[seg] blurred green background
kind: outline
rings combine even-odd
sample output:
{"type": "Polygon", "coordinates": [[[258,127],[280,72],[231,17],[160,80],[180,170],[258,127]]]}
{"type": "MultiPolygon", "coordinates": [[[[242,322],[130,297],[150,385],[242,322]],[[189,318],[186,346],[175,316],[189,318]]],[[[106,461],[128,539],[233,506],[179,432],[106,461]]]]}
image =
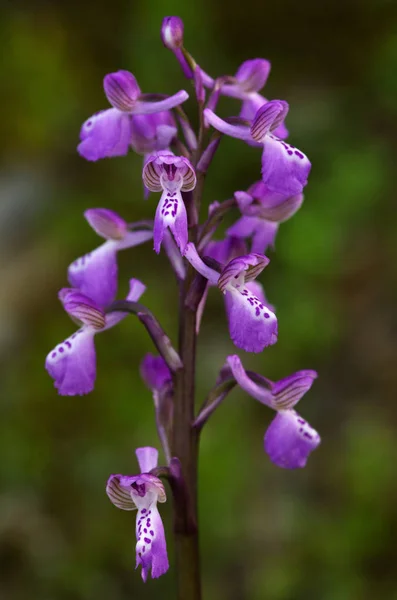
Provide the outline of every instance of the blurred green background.
{"type": "MultiPolygon", "coordinates": [[[[130,220],[152,217],[158,198],[142,199],[141,158],[135,155],[88,164],[75,151],[81,122],[107,104],[102,89],[102,75],[120,68],[132,70],[144,91],[170,93],[188,86],[172,54],[161,46],[159,28],[163,15],[178,14],[185,20],[185,45],[211,75],[233,73],[245,58],[264,57],[272,60],[272,72],[264,94],[290,101],[290,140],[309,155],[313,165],[302,211],[281,227],[269,269],[260,277],[279,317],[279,342],[259,356],[243,355],[244,365],[276,380],[298,369],[315,368],[321,375],[298,409],[322,435],[322,443],[303,470],[292,472],[274,468],[263,451],[263,434],[272,414],[245,394],[234,392],[209,422],[202,437],[200,469],[200,520],[205,600],[342,600],[397,599],[396,392],[397,387],[396,248],[397,20],[395,3],[385,0],[305,1],[202,3],[115,0],[111,3],[33,0],[29,3],[3,2],[0,23],[3,59],[0,86],[3,108],[1,121],[0,232],[1,259],[0,322],[1,397],[0,402],[0,597],[5,600],[116,600],[174,598],[173,540],[168,536],[171,569],[165,577],[144,585],[134,567],[134,516],[114,509],[104,491],[109,473],[135,473],[135,446],[157,445],[151,396],[139,378],[138,363],[151,344],[139,322],[132,318],[97,339],[98,375],[95,392],[86,397],[59,398],[43,366],[46,353],[75,329],[57,300],[57,290],[66,285],[66,265],[101,242],[81,216],[86,207],[110,207],[130,220]]],[[[175,340],[176,291],[163,254],[157,259],[149,244],[120,254],[120,298],[126,293],[128,277],[141,278],[148,286],[144,299],[175,340]]],[[[236,140],[224,139],[207,180],[205,203],[224,199],[258,179],[261,154],[236,140]]],[[[199,345],[198,397],[204,398],[227,354],[236,351],[228,338],[221,295],[211,292],[199,345]]],[[[171,507],[169,502],[163,512],[167,531],[171,531],[171,507]]]]}

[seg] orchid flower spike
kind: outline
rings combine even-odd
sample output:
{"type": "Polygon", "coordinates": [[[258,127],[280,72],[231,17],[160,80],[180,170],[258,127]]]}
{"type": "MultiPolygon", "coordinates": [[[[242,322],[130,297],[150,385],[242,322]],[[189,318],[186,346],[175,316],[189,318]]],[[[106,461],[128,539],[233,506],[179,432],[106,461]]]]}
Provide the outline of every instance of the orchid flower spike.
{"type": "Polygon", "coordinates": [[[268,380],[256,374],[252,376],[245,371],[240,359],[237,355],[227,357],[227,362],[237,383],[244,391],[263,404],[278,412],[267,429],[264,438],[265,450],[273,463],[280,467],[290,469],[301,468],[305,466],[309,455],[320,443],[320,436],[293,408],[310,388],[317,375],[315,371],[309,370],[299,371],[275,383],[268,380]]]}
{"type": "Polygon", "coordinates": [[[269,247],[274,248],[276,236],[280,223],[285,221],[295,214],[302,204],[303,200],[303,194],[298,194],[285,199],[284,195],[271,192],[263,182],[259,181],[254,184],[245,192],[241,191],[237,191],[234,195],[243,216],[233,224],[226,232],[228,236],[240,238],[252,238],[252,242],[251,251],[257,253],[265,253],[269,247]]]}
{"type": "Polygon", "coordinates": [[[113,108],[98,112],[85,121],[80,132],[80,143],[78,147],[78,153],[89,161],[96,161],[102,158],[126,155],[134,133],[132,125],[131,115],[147,115],[170,110],[187,100],[188,96],[187,92],[182,90],[164,100],[156,101],[146,101],[133,74],[124,70],[106,75],[103,83],[106,96],[113,108]]]}
{"type": "Polygon", "coordinates": [[[115,298],[117,290],[117,251],[124,249],[131,248],[147,241],[153,237],[152,231],[147,229],[128,231],[128,224],[116,213],[108,209],[99,208],[86,210],[84,215],[88,222],[95,232],[107,241],[93,251],[74,261],[68,268],[68,280],[72,286],[79,289],[81,293],[87,295],[99,306],[104,307],[111,303],[115,298]]]}
{"type": "Polygon", "coordinates": [[[144,184],[150,191],[156,192],[163,191],[156,211],[153,234],[155,251],[159,253],[165,230],[170,229],[181,252],[183,254],[188,240],[187,213],[181,192],[192,191],[196,184],[196,176],[193,167],[187,158],[180,156],[175,156],[172,152],[160,151],[148,157],[144,166],[142,175],[144,184]]]}
{"type": "Polygon", "coordinates": [[[306,184],[311,167],[310,161],[302,152],[278,138],[272,133],[280,126],[288,112],[289,107],[285,101],[277,100],[272,100],[263,105],[257,112],[250,128],[243,125],[237,125],[226,122],[208,108],[204,110],[205,121],[222,133],[249,142],[255,141],[263,147],[262,160],[262,179],[270,191],[289,197],[301,193],[306,184]]]}
{"type": "Polygon", "coordinates": [[[166,502],[166,494],[163,484],[160,479],[149,472],[158,465],[158,451],[151,447],[136,448],[136,454],[140,469],[140,475],[125,476],[117,474],[111,475],[107,483],[106,492],[112,503],[118,508],[125,510],[137,510],[136,523],[136,568],[141,564],[142,570],[141,574],[143,581],[146,581],[150,570],[152,578],[158,578],[166,572],[169,567],[164,528],[157,506],[157,502],[162,503],[166,502]]]}
{"type": "MultiPolygon", "coordinates": [[[[77,290],[64,288],[58,294],[66,312],[82,327],[63,342],[55,347],[47,356],[45,363],[45,367],[52,378],[59,394],[72,396],[87,394],[93,390],[96,377],[96,358],[94,342],[94,337],[97,333],[102,332],[114,326],[126,317],[128,313],[120,312],[105,314],[104,310],[91,298],[77,290]]],[[[138,301],[145,290],[145,286],[138,280],[130,279],[130,292],[126,299],[130,301],[138,301]]]]}
{"type": "Polygon", "coordinates": [[[230,336],[235,345],[249,352],[260,352],[266,347],[277,342],[277,317],[262,301],[255,293],[251,286],[253,281],[269,263],[269,259],[265,256],[257,254],[250,254],[232,259],[219,273],[205,264],[198,254],[193,243],[188,243],[186,248],[185,257],[199,273],[205,277],[212,285],[216,285],[225,295],[226,311],[228,319],[230,336]]]}

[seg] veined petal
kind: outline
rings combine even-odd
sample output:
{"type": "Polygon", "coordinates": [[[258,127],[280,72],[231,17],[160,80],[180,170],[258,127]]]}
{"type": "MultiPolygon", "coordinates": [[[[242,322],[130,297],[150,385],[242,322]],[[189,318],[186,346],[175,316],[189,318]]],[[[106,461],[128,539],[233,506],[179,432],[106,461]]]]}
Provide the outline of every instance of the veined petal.
{"type": "Polygon", "coordinates": [[[78,259],[71,264],[68,269],[68,280],[72,286],[78,288],[81,292],[94,300],[99,306],[104,307],[111,303],[115,297],[117,289],[117,274],[118,270],[117,266],[116,255],[118,247],[116,242],[112,240],[108,240],[93,251],[78,259]]]}
{"type": "Polygon", "coordinates": [[[142,578],[145,582],[150,571],[152,578],[157,578],[164,574],[169,567],[164,528],[161,517],[159,513],[155,501],[143,512],[143,510],[137,513],[136,530],[137,541],[136,550],[136,567],[142,566],[142,578]]]}
{"type": "Polygon", "coordinates": [[[191,265],[213,285],[217,285],[219,278],[219,273],[205,264],[199,256],[196,249],[194,244],[190,242],[187,244],[184,255],[191,265]]]}
{"type": "Polygon", "coordinates": [[[189,98],[189,94],[185,90],[181,90],[173,95],[163,100],[159,101],[150,102],[139,100],[136,103],[133,109],[133,114],[151,114],[163,111],[167,111],[183,103],[189,98]]]}
{"type": "Polygon", "coordinates": [[[80,132],[80,138],[81,142],[78,147],[79,154],[89,161],[96,161],[104,157],[122,156],[127,154],[129,146],[131,134],[131,121],[129,115],[113,108],[95,114],[86,121],[83,125],[80,132]]]}
{"type": "Polygon", "coordinates": [[[159,253],[164,234],[166,228],[170,229],[181,252],[183,255],[188,239],[188,228],[186,208],[181,195],[179,191],[169,192],[171,191],[165,190],[162,195],[156,210],[154,225],[154,250],[159,253]]]}
{"type": "Polygon", "coordinates": [[[225,298],[225,302],[230,334],[232,340],[236,346],[248,352],[253,352],[258,353],[268,346],[276,343],[278,330],[277,323],[277,319],[274,313],[269,309],[245,286],[241,291],[234,288],[227,287],[225,298]]]}
{"type": "Polygon", "coordinates": [[[62,288],[59,293],[58,296],[63,305],[66,312],[80,325],[84,325],[92,327],[94,329],[99,330],[103,328],[105,324],[105,315],[102,309],[90,298],[83,294],[79,290],[68,288],[62,288]]]}
{"type": "Polygon", "coordinates": [[[117,507],[123,510],[136,510],[137,507],[132,499],[131,490],[131,484],[137,477],[128,477],[118,474],[109,476],[106,488],[106,493],[113,504],[117,507]]]}
{"type": "MultiPolygon", "coordinates": [[[[260,108],[269,101],[266,98],[257,93],[249,95],[242,103],[240,114],[239,116],[243,119],[250,121],[252,121],[260,108]]],[[[288,130],[283,121],[276,128],[273,133],[278,138],[283,140],[287,138],[289,134],[288,130]]],[[[251,145],[258,146],[258,142],[252,141],[251,145]]]]}
{"type": "Polygon", "coordinates": [[[207,108],[208,109],[204,109],[204,118],[207,124],[209,124],[217,130],[226,135],[247,141],[252,141],[251,133],[250,132],[250,128],[243,125],[233,125],[225,121],[219,117],[211,110],[207,108]]]}
{"type": "Polygon", "coordinates": [[[289,106],[287,102],[282,100],[271,100],[260,107],[256,114],[251,127],[251,137],[257,142],[264,143],[265,137],[269,131],[274,131],[284,120],[289,110],[289,106]]]}
{"type": "Polygon", "coordinates": [[[141,93],[141,91],[133,74],[128,71],[120,70],[120,71],[106,75],[103,82],[105,94],[110,104],[119,111],[126,112],[131,112],[136,104],[137,100],[141,93]]]}
{"type": "Polygon", "coordinates": [[[307,183],[307,179],[311,168],[310,160],[299,150],[270,134],[268,134],[265,139],[262,157],[262,177],[263,181],[271,191],[275,191],[288,197],[300,194],[307,183]]]}
{"type": "Polygon", "coordinates": [[[135,453],[137,458],[141,473],[149,473],[152,469],[156,467],[158,463],[158,449],[151,447],[142,447],[136,449],[135,453]]]}
{"type": "Polygon", "coordinates": [[[251,253],[244,256],[239,256],[231,260],[223,269],[219,277],[218,286],[221,291],[224,292],[232,286],[238,288],[246,282],[254,280],[270,262],[268,258],[264,255],[251,253]],[[241,276],[242,276],[241,284],[240,282],[241,276]]]}
{"type": "Polygon", "coordinates": [[[45,366],[49,374],[54,380],[54,385],[57,389],[60,395],[81,395],[89,393],[93,390],[96,376],[96,359],[94,343],[95,330],[90,327],[83,327],[68,338],[62,343],[58,345],[48,354],[45,362],[45,366]]]}
{"type": "Polygon", "coordinates": [[[302,468],[306,465],[309,454],[318,446],[321,440],[319,435],[295,410],[285,410],[278,413],[269,426],[266,432],[264,439],[265,450],[273,463],[280,467],[289,469],[302,468]]]}
{"type": "Polygon", "coordinates": [[[309,391],[314,381],[317,377],[317,372],[312,370],[303,370],[294,373],[272,384],[271,388],[275,404],[277,410],[282,410],[289,409],[296,405],[307,391],[309,391]]]}
{"type": "Polygon", "coordinates": [[[176,156],[170,151],[163,150],[149,156],[144,164],[142,176],[145,186],[151,191],[157,191],[166,190],[170,192],[180,191],[189,191],[193,190],[196,184],[196,177],[194,169],[192,165],[188,159],[182,156],[176,156]]]}
{"type": "Polygon", "coordinates": [[[84,212],[84,216],[90,225],[98,235],[106,239],[120,240],[123,239],[127,232],[127,224],[125,220],[121,218],[118,214],[111,210],[103,208],[92,208],[94,209],[89,209],[84,212]]]}

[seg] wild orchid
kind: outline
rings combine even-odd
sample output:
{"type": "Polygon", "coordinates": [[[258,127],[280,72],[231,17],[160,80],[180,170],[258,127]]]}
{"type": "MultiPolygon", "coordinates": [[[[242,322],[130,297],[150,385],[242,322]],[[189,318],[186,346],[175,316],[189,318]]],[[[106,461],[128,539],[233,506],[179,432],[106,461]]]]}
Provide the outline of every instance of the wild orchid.
{"type": "Polygon", "coordinates": [[[223,295],[230,339],[234,346],[247,353],[261,353],[278,342],[278,319],[258,279],[271,261],[265,253],[274,248],[276,235],[280,225],[300,209],[311,166],[306,154],[284,141],[289,134],[284,122],[290,107],[285,100],[268,100],[260,94],[270,74],[270,61],[260,58],[244,61],[233,75],[210,76],[184,47],[184,24],[178,16],[164,17],[160,33],[164,46],[173,52],[192,87],[199,111],[199,128],[196,133],[182,106],[189,96],[184,89],[171,96],[142,93],[133,74],[123,69],[104,77],[104,92],[112,108],[96,113],[82,125],[78,154],[90,161],[126,155],[131,151],[143,155],[142,182],[138,195],[161,194],[155,211],[152,200],[142,205],[142,221],[131,224],[109,208],[89,208],[84,215],[92,229],[106,241],[69,265],[67,275],[71,288],[63,288],[58,294],[65,310],[80,328],[49,353],[44,364],[60,395],[82,395],[93,391],[96,377],[95,335],[121,322],[129,314],[135,315],[148,332],[158,353],[144,356],[139,371],[153,398],[154,421],[164,456],[159,466],[157,449],[147,446],[135,450],[141,472],[135,475],[110,475],[105,490],[114,506],[127,511],[136,510],[136,567],[140,566],[143,580],[161,576],[169,570],[165,530],[157,505],[166,501],[164,481],[169,485],[173,497],[175,567],[179,599],[201,600],[198,535],[197,472],[200,436],[207,421],[233,388],[237,387],[276,413],[264,436],[264,449],[273,465],[290,470],[305,467],[311,452],[319,446],[320,436],[294,408],[311,386],[318,373],[302,369],[275,382],[245,368],[238,354],[230,354],[219,361],[219,371],[200,410],[196,411],[195,387],[197,342],[208,295],[214,288],[223,295]],[[118,251],[134,249],[135,261],[142,260],[143,251],[136,248],[152,238],[157,255],[163,247],[179,287],[179,315],[178,348],[148,307],[139,302],[146,286],[136,279],[130,279],[130,292],[124,300],[116,300],[118,281],[118,251]],[[207,208],[202,209],[205,178],[225,134],[262,150],[262,159],[257,161],[257,180],[249,186],[249,181],[223,201],[212,199],[207,208]],[[229,118],[217,114],[222,95],[235,99],[236,115],[229,118]],[[225,214],[236,218],[222,237],[215,235],[225,214]]]}

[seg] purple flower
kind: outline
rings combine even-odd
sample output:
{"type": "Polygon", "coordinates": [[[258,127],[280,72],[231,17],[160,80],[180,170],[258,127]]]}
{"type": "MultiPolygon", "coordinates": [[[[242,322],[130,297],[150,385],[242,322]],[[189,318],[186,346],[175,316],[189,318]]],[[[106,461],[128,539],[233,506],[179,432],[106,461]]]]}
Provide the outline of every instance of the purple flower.
{"type": "Polygon", "coordinates": [[[126,476],[118,474],[110,476],[106,487],[106,493],[113,504],[123,510],[137,510],[136,523],[136,567],[142,566],[142,578],[145,582],[151,569],[151,578],[158,578],[166,572],[169,567],[164,528],[157,506],[157,502],[162,503],[166,501],[166,495],[164,487],[160,479],[150,474],[151,470],[157,466],[158,460],[158,451],[151,447],[136,448],[136,453],[141,473],[140,475],[126,476]]]}
{"type": "Polygon", "coordinates": [[[133,115],[131,119],[131,138],[130,142],[133,149],[137,153],[145,155],[160,150],[168,149],[173,139],[177,134],[177,129],[175,119],[170,111],[163,111],[153,114],[133,115]]]}
{"type": "Polygon", "coordinates": [[[256,374],[250,375],[246,372],[238,356],[234,354],[226,359],[239,386],[251,396],[267,406],[277,411],[277,415],[270,424],[264,436],[264,442],[265,450],[274,464],[281,467],[290,469],[301,468],[305,466],[309,455],[320,443],[320,436],[293,408],[310,388],[317,375],[315,371],[307,370],[297,372],[275,383],[256,374]]]}
{"type": "Polygon", "coordinates": [[[131,115],[147,115],[167,111],[182,103],[188,98],[188,94],[183,90],[161,101],[150,102],[145,100],[135,78],[130,72],[122,70],[105,76],[104,81],[104,90],[108,100],[113,108],[96,113],[83,124],[80,133],[81,142],[78,147],[78,153],[88,160],[94,161],[107,157],[119,156],[127,154],[130,143],[134,134],[131,115]]]}
{"type": "Polygon", "coordinates": [[[136,246],[152,238],[154,234],[149,230],[142,230],[128,231],[128,225],[118,214],[108,209],[88,209],[84,214],[88,222],[98,235],[106,239],[104,243],[93,251],[74,261],[68,268],[68,279],[71,285],[76,288],[96,302],[99,306],[104,307],[111,303],[115,297],[117,289],[117,251],[136,246]]]}
{"type": "Polygon", "coordinates": [[[219,131],[227,135],[241,139],[249,143],[254,141],[263,146],[262,161],[262,180],[270,191],[289,197],[300,194],[306,184],[311,167],[310,161],[302,152],[278,138],[273,133],[282,123],[288,111],[288,105],[285,101],[277,100],[272,100],[263,105],[257,112],[250,128],[243,125],[234,125],[223,120],[208,108],[204,110],[204,117],[207,122],[219,131]]]}
{"type": "Polygon", "coordinates": [[[161,391],[165,385],[172,381],[171,373],[163,358],[160,356],[156,356],[150,353],[147,353],[141,363],[140,370],[141,376],[147,386],[153,391],[161,391]]]}
{"type": "Polygon", "coordinates": [[[151,191],[157,192],[163,191],[156,212],[154,226],[154,250],[159,253],[165,230],[170,229],[181,252],[184,252],[188,240],[187,217],[186,209],[180,192],[192,191],[196,184],[196,177],[193,167],[187,158],[180,156],[174,156],[172,152],[160,151],[148,157],[143,169],[143,177],[144,185],[151,191]]]}
{"type": "MultiPolygon", "coordinates": [[[[96,358],[94,342],[95,335],[112,327],[126,317],[128,313],[118,312],[107,314],[93,299],[77,290],[64,288],[59,292],[59,297],[67,313],[82,327],[59,345],[55,347],[47,356],[45,366],[49,374],[54,380],[54,384],[60,395],[82,395],[93,391],[96,375],[96,358]]],[[[144,285],[136,279],[130,279],[130,291],[126,300],[138,301],[145,289],[144,285]]]]}
{"type": "Polygon", "coordinates": [[[263,182],[259,181],[251,186],[247,192],[236,192],[235,197],[237,201],[241,212],[243,216],[232,226],[227,231],[227,235],[242,238],[248,238],[252,237],[252,244],[251,251],[257,253],[265,253],[268,247],[274,247],[276,234],[280,223],[290,218],[301,207],[303,200],[303,195],[299,194],[286,199],[284,195],[271,192],[263,182]]]}
{"type": "Polygon", "coordinates": [[[228,318],[230,336],[236,346],[250,352],[260,352],[266,347],[277,342],[277,319],[274,313],[253,293],[248,283],[253,281],[267,265],[270,261],[267,257],[257,254],[250,254],[233,259],[219,273],[205,264],[199,256],[194,245],[190,242],[186,248],[185,257],[200,274],[207,278],[212,285],[216,285],[225,295],[226,310],[228,318]]]}
{"type": "Polygon", "coordinates": [[[265,59],[258,58],[245,61],[239,67],[235,75],[236,82],[231,84],[224,84],[221,90],[222,94],[241,99],[246,99],[256,95],[265,85],[270,72],[271,66],[270,62],[265,59]]]}

